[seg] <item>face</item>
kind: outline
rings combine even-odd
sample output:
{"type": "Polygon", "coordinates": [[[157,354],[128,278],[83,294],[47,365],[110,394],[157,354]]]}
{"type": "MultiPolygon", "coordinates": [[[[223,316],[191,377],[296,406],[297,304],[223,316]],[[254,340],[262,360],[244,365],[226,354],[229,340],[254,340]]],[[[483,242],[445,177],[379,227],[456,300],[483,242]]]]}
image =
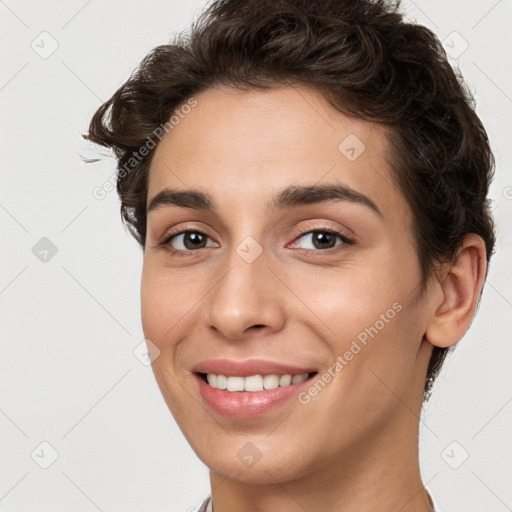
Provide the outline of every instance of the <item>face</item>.
{"type": "Polygon", "coordinates": [[[243,91],[219,86],[196,95],[194,105],[168,133],[156,149],[149,175],[147,234],[142,280],[142,319],[145,336],[159,349],[152,368],[169,408],[194,451],[214,473],[249,482],[287,481],[318,471],[329,465],[349,465],[363,452],[382,450],[382,439],[404,435],[404,422],[418,419],[398,406],[412,395],[420,398],[427,358],[419,361],[426,321],[420,287],[420,269],[413,242],[411,212],[393,179],[385,127],[345,116],[332,108],[319,93],[306,87],[288,87],[266,91],[243,91]]]}

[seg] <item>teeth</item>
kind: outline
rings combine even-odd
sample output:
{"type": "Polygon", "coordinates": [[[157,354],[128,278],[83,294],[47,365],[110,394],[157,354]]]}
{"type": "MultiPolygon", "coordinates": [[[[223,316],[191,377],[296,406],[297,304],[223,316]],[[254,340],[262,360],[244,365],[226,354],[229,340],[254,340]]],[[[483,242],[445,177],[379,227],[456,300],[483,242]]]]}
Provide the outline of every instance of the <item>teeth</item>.
{"type": "Polygon", "coordinates": [[[290,385],[292,381],[292,376],[289,374],[284,375],[280,376],[279,381],[279,386],[285,386],[290,385]]]}
{"type": "Polygon", "coordinates": [[[300,374],[298,375],[294,375],[291,380],[292,384],[297,384],[302,382],[306,380],[308,376],[308,374],[300,374]]]}
{"type": "Polygon", "coordinates": [[[227,390],[231,392],[238,391],[244,391],[244,387],[245,379],[242,377],[234,376],[236,377],[228,377],[227,380],[227,390]]]}
{"type": "Polygon", "coordinates": [[[216,387],[219,389],[227,389],[227,380],[226,376],[222,375],[217,375],[216,383],[216,387]]]}
{"type": "Polygon", "coordinates": [[[279,377],[276,375],[266,375],[263,379],[263,385],[264,389],[274,389],[278,387],[279,385],[279,377]]]}
{"type": "Polygon", "coordinates": [[[281,375],[274,374],[262,376],[263,375],[254,375],[246,377],[217,375],[209,373],[207,376],[207,381],[210,386],[219,389],[235,392],[239,391],[255,392],[272,389],[279,387],[287,386],[303,382],[308,378],[309,373],[294,375],[289,374],[281,375]]]}
{"type": "Polygon", "coordinates": [[[260,375],[253,375],[255,376],[250,376],[245,378],[244,381],[244,390],[253,392],[262,390],[264,386],[264,378],[260,375]]]}

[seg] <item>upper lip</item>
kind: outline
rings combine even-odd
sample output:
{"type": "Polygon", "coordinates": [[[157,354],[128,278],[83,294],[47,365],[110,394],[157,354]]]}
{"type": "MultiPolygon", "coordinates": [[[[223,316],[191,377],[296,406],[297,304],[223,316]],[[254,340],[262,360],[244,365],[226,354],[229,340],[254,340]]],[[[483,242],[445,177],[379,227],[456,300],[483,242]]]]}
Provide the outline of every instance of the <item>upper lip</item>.
{"type": "Polygon", "coordinates": [[[253,375],[288,374],[295,375],[315,372],[316,370],[310,367],[301,367],[269,361],[252,359],[240,361],[224,359],[209,359],[196,364],[191,370],[196,373],[210,373],[218,375],[235,376],[247,377],[253,375]]]}

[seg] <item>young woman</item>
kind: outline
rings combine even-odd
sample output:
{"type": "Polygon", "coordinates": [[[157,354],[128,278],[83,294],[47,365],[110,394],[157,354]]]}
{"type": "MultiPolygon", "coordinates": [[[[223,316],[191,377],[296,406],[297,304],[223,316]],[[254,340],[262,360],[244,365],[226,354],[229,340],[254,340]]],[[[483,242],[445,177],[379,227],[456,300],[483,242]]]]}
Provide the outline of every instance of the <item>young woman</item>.
{"type": "Polygon", "coordinates": [[[212,496],[200,509],[218,512],[252,511],[427,512],[435,508],[422,482],[418,462],[419,413],[448,350],[465,334],[478,304],[494,244],[494,232],[486,198],[494,164],[487,137],[460,77],[455,75],[437,38],[427,28],[405,22],[397,6],[378,1],[320,0],[223,0],[212,3],[188,35],[153,50],[132,76],[94,115],[87,138],[114,150],[118,158],[118,186],[124,219],[145,250],[142,283],[142,322],[150,351],[154,351],[153,370],[164,398],[191,447],[210,470],[212,496]]]}

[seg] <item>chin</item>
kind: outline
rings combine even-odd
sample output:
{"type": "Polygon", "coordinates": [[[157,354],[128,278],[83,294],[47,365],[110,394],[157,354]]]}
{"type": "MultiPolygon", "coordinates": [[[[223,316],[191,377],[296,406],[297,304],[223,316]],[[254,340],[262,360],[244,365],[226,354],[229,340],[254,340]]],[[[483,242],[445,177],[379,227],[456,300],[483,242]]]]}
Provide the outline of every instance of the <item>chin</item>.
{"type": "Polygon", "coordinates": [[[285,447],[283,440],[277,436],[272,441],[264,436],[237,436],[226,440],[226,443],[217,443],[208,445],[192,446],[196,454],[200,459],[214,474],[248,484],[260,485],[291,481],[298,479],[317,469],[315,466],[321,466],[320,461],[316,465],[313,460],[308,460],[308,455],[306,451],[299,452],[295,443],[291,446],[285,447]]]}

